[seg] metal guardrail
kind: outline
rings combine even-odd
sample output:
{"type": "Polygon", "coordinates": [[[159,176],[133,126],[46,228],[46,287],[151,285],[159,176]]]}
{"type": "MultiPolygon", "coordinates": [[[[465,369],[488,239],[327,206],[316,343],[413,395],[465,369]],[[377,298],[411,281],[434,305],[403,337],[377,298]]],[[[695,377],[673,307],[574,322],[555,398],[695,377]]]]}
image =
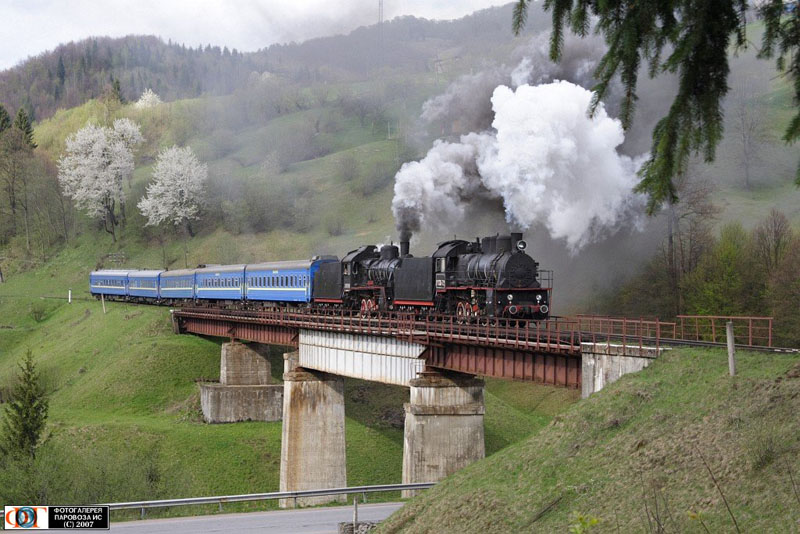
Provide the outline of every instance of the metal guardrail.
{"type": "Polygon", "coordinates": [[[141,509],[143,518],[145,509],[152,508],[193,505],[214,504],[219,504],[220,510],[224,503],[282,499],[294,499],[306,497],[314,497],[330,495],[351,494],[361,494],[390,491],[430,489],[435,483],[412,483],[408,484],[375,485],[338,488],[249,494],[237,495],[170,499],[146,501],[138,501],[115,503],[108,503],[97,506],[108,506],[110,510],[141,509]]]}

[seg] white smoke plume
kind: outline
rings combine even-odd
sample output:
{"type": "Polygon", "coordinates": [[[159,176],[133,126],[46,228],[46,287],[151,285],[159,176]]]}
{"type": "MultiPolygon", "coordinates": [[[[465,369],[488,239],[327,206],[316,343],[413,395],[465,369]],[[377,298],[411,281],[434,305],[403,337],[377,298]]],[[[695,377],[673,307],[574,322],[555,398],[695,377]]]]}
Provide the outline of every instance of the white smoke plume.
{"type": "Polygon", "coordinates": [[[572,253],[626,223],[636,223],[643,206],[643,198],[631,192],[637,182],[636,171],[640,162],[619,154],[616,149],[625,140],[621,123],[608,115],[601,104],[591,119],[587,114],[592,92],[565,80],[534,86],[522,84],[515,90],[505,86],[496,87],[491,98],[493,115],[492,130],[464,135],[458,143],[438,141],[422,160],[405,164],[396,175],[393,211],[400,230],[404,235],[428,226],[453,229],[468,216],[471,201],[481,197],[502,199],[507,223],[524,230],[539,224],[545,227],[554,239],[563,239],[572,253]]]}
{"type": "MultiPolygon", "coordinates": [[[[474,73],[461,76],[447,87],[445,92],[426,101],[423,105],[421,119],[425,124],[440,124],[446,128],[457,122],[461,132],[477,132],[489,129],[494,116],[490,100],[495,88],[503,84],[514,88],[524,84],[535,85],[561,80],[568,81],[588,88],[597,83],[592,74],[607,47],[601,38],[593,35],[582,38],[570,34],[566,34],[561,60],[554,64],[549,58],[549,32],[544,32],[533,37],[523,46],[518,47],[511,55],[512,65],[494,65],[474,73]]],[[[612,96],[609,101],[616,102],[616,98],[612,96]]],[[[616,89],[616,85],[611,88],[613,93],[616,89]]]]}

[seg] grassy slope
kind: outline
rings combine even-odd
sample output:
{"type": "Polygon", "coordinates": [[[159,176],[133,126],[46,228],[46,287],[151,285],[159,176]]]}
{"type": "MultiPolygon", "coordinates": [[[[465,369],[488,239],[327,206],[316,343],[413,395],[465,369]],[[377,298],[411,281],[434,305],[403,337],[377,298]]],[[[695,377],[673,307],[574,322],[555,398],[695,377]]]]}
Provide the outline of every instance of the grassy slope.
{"type": "MultiPolygon", "coordinates": [[[[230,425],[205,425],[200,420],[196,378],[217,379],[219,371],[219,340],[172,335],[167,309],[107,302],[108,313],[103,314],[101,305],[86,295],[86,275],[105,246],[85,236],[37,270],[12,277],[0,290],[0,389],[11,385],[15,366],[28,348],[34,352],[44,380],[52,394],[50,417],[52,460],[61,474],[45,484],[52,499],[62,502],[109,501],[277,490],[280,454],[280,423],[245,423],[230,425]],[[39,296],[64,296],[68,287],[74,288],[75,301],[70,305],[62,299],[39,300],[39,296]],[[45,316],[36,322],[29,311],[41,307],[45,316]]],[[[402,403],[407,401],[407,390],[350,380],[346,381],[348,480],[352,485],[399,482],[402,451],[402,403]]],[[[529,399],[553,396],[530,385],[491,382],[487,396],[486,447],[490,454],[546,425],[553,413],[575,401],[575,391],[560,390],[555,394],[562,404],[539,410],[529,399]]],[[[124,248],[133,262],[146,262],[156,251],[131,245],[124,248]]],[[[273,374],[278,378],[281,369],[280,348],[273,354],[273,374]]],[[[265,505],[259,504],[230,509],[250,509],[265,505]]]]}
{"type": "MultiPolygon", "coordinates": [[[[116,245],[81,222],[84,232],[47,262],[24,274],[12,274],[20,267],[11,262],[8,282],[0,286],[0,388],[8,388],[13,381],[14,367],[28,348],[33,350],[51,394],[51,460],[59,471],[75,475],[76,483],[65,474],[45,484],[52,499],[64,502],[102,501],[277,490],[281,423],[247,423],[211,426],[200,423],[196,378],[218,378],[220,341],[171,334],[166,309],[109,303],[105,316],[99,303],[86,299],[86,276],[110,252],[124,252],[130,267],[161,265],[161,250],[156,244],[140,242],[126,229],[116,245]],[[63,297],[71,286],[77,299],[71,306],[58,299],[41,300],[37,297],[63,297]],[[45,313],[38,323],[33,318],[33,308],[45,313]]],[[[306,185],[317,206],[309,233],[282,230],[258,235],[232,235],[221,229],[189,240],[189,263],[252,261],[310,256],[324,243],[329,253],[347,251],[355,242],[384,240],[392,226],[388,210],[371,214],[349,184],[337,183],[336,165],[343,152],[352,151],[364,169],[377,161],[395,160],[395,146],[352,121],[343,121],[343,130],[331,142],[335,152],[313,160],[297,163],[280,175],[263,177],[257,172],[265,156],[262,139],[303,118],[304,111],[280,117],[261,128],[244,128],[235,133],[237,150],[219,153],[214,150],[214,131],[204,135],[181,133],[189,117],[200,113],[199,101],[182,101],[146,111],[123,108],[110,116],[128,115],[140,122],[148,144],[140,150],[145,161],[137,170],[131,187],[135,190],[149,180],[148,157],[182,137],[200,153],[205,152],[210,169],[229,169],[235,179],[292,182],[306,185]],[[330,237],[322,224],[329,213],[346,214],[346,225],[342,236],[330,237]],[[373,231],[361,231],[371,215],[373,231]]],[[[407,390],[350,380],[346,381],[348,478],[351,484],[399,482],[402,459],[402,403],[407,400],[407,390]]],[[[536,387],[491,382],[487,396],[486,447],[490,454],[544,426],[555,412],[549,408],[540,410],[525,399],[543,397],[536,387]]],[[[93,101],[75,109],[63,111],[37,127],[37,142],[53,156],[61,152],[65,136],[90,120],[102,122],[109,118],[105,106],[93,101]]],[[[182,244],[176,241],[165,248],[174,266],[182,266],[182,244]]],[[[375,205],[388,205],[392,189],[388,183],[370,197],[375,205]]],[[[557,394],[561,409],[575,400],[575,392],[563,390],[557,394]]],[[[279,349],[274,353],[273,374],[279,378],[281,362],[279,349]]],[[[236,505],[244,510],[264,505],[236,505]]]]}
{"type": "Polygon", "coordinates": [[[797,484],[800,480],[800,360],[796,355],[738,354],[737,378],[727,377],[727,357],[722,351],[686,350],[667,353],[644,372],[626,377],[556,417],[544,431],[458,473],[424,495],[413,500],[391,518],[380,532],[565,532],[576,514],[599,518],[598,532],[655,532],[655,515],[665,527],[664,532],[704,532],[700,521],[689,517],[689,511],[697,512],[711,532],[735,531],[722,499],[700,457],[702,452],[724,493],[742,532],[799,532],[800,498],[793,492],[790,470],[797,484]]]}

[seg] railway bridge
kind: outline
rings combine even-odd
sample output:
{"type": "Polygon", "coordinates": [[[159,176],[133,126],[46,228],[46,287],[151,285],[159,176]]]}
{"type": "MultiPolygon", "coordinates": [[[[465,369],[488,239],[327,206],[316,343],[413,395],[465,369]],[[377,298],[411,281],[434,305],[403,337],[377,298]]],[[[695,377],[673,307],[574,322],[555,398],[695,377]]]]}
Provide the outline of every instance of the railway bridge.
{"type": "MultiPolygon", "coordinates": [[[[248,419],[283,420],[280,480],[280,491],[346,487],[344,390],[343,376],[409,387],[410,393],[405,411],[402,483],[435,482],[484,456],[484,376],[581,389],[584,398],[627,373],[641,370],[663,350],[662,340],[679,338],[676,323],[577,316],[537,322],[429,315],[421,317],[409,312],[371,313],[316,309],[294,310],[282,309],[253,311],[200,308],[172,309],[174,332],[230,338],[222,350],[221,385],[207,386],[202,393],[206,420],[231,421],[248,419]],[[257,351],[239,341],[291,347],[297,350],[284,354],[284,386],[265,386],[269,374],[268,363],[257,351]]],[[[340,497],[309,498],[299,504],[320,504],[340,497]]]]}

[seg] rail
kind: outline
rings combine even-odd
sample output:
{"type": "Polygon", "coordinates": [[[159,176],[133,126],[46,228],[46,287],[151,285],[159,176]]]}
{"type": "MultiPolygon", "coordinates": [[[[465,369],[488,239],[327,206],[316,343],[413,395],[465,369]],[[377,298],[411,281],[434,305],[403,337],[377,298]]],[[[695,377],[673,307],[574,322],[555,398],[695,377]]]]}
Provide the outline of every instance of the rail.
{"type": "Polygon", "coordinates": [[[153,508],[193,505],[218,504],[221,510],[224,503],[282,499],[292,499],[332,495],[363,494],[379,492],[407,490],[420,490],[432,488],[435,483],[411,483],[405,484],[372,485],[338,488],[262,493],[191,498],[138,501],[115,503],[108,503],[97,506],[108,506],[110,510],[141,509],[143,518],[146,509],[153,508]]]}

